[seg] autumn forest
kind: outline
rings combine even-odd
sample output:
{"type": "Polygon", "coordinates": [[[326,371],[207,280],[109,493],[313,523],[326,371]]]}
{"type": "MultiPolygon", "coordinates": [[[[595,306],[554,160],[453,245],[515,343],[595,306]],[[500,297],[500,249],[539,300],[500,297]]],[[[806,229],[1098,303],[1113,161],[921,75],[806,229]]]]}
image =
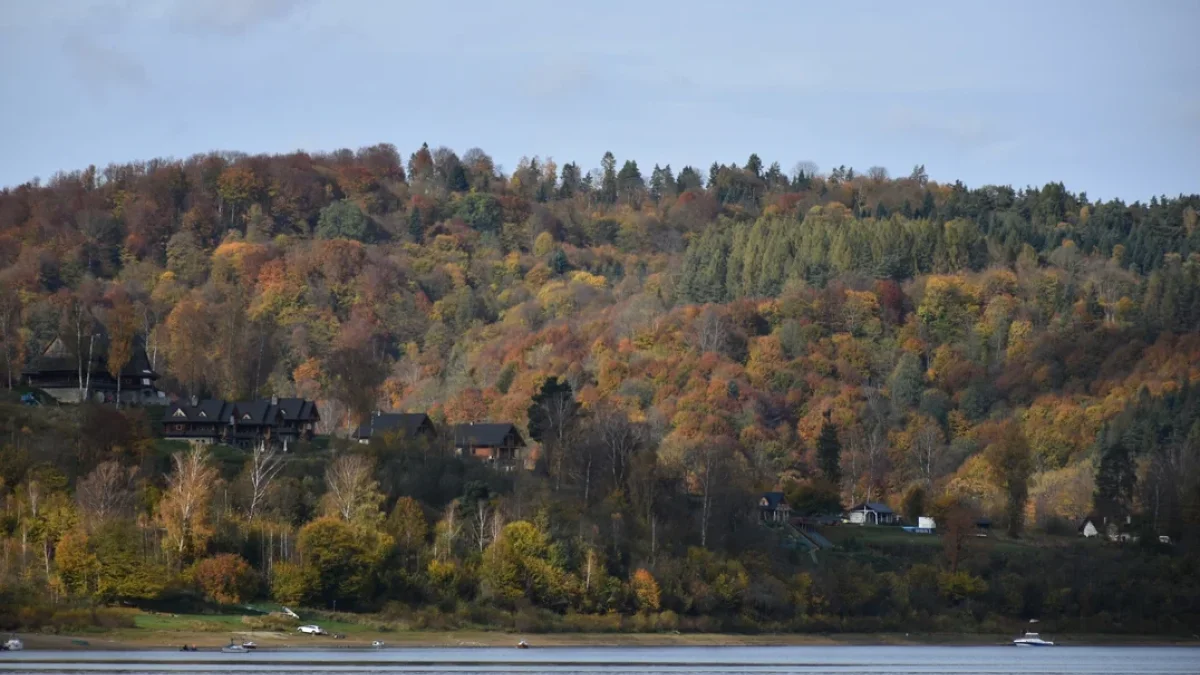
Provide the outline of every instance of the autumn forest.
{"type": "Polygon", "coordinates": [[[420,148],[406,156],[383,144],[327,154],[211,154],[84,169],[0,192],[0,629],[81,630],[125,622],[119,606],[210,607],[273,602],[360,615],[395,627],[597,631],[1007,631],[1034,617],[1059,630],[1192,634],[1200,621],[1200,195],[1100,202],[1056,184],[1020,189],[935,182],[921,165],[899,178],[884,169],[767,164],[760,157],[707,167],[644,166],[606,154],[595,168],[534,157],[505,172],[481,149],[420,148]],[[22,370],[58,337],[75,347],[100,332],[115,363],[139,346],[172,399],[299,397],[319,402],[319,435],[283,451],[190,445],[162,439],[162,406],[28,405],[22,370]],[[521,468],[505,472],[453,452],[444,430],[458,422],[513,422],[528,442],[521,468]],[[440,431],[435,439],[386,434],[358,444],[348,434],[377,411],[426,412],[440,431]],[[908,525],[932,516],[937,534],[909,534],[896,527],[809,523],[865,502],[886,504],[908,525]],[[759,502],[766,492],[783,492],[794,519],[763,524],[759,502]],[[811,526],[832,546],[812,548],[802,530],[811,526]],[[1087,517],[1102,530],[1094,539],[1079,535],[1087,517]]]}

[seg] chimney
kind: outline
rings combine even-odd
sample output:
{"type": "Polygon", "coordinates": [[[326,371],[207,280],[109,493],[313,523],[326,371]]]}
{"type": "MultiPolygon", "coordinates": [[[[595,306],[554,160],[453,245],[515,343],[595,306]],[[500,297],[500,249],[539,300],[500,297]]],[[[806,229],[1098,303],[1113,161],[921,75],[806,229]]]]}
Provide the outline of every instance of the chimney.
{"type": "Polygon", "coordinates": [[[276,406],[278,406],[279,402],[279,399],[277,395],[272,395],[271,400],[270,398],[271,405],[276,406]]]}
{"type": "Polygon", "coordinates": [[[198,398],[196,395],[192,395],[189,400],[192,407],[194,407],[198,405],[198,398]]]}

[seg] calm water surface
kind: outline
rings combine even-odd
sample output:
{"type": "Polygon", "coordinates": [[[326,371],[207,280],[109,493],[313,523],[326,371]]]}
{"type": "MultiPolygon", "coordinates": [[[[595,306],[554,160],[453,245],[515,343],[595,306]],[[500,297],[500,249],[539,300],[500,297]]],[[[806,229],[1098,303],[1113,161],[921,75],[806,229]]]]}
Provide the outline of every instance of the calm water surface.
{"type": "Polygon", "coordinates": [[[192,653],[165,651],[110,652],[72,652],[30,651],[0,654],[0,673],[118,673],[127,674],[191,673],[231,675],[258,673],[430,673],[479,674],[496,673],[613,674],[638,673],[653,674],[700,673],[707,675],[780,673],[897,674],[942,673],[973,674],[1200,674],[1200,647],[1055,647],[1051,648],[884,646],[804,646],[800,647],[541,648],[524,651],[508,648],[403,649],[303,651],[260,651],[248,654],[225,654],[215,651],[192,653]]]}

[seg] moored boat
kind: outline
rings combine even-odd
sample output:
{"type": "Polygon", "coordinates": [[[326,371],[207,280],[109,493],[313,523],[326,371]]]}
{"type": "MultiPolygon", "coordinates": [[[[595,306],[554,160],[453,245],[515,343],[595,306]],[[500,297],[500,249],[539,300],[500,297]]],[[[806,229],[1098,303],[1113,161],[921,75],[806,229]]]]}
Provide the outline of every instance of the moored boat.
{"type": "Polygon", "coordinates": [[[0,646],[0,650],[7,651],[22,651],[24,648],[23,642],[19,639],[14,637],[8,640],[1,645],[0,646]]]}
{"type": "Polygon", "coordinates": [[[1037,632],[1026,632],[1023,637],[1019,638],[1013,640],[1013,644],[1017,646],[1055,646],[1052,641],[1043,640],[1037,632]]]}

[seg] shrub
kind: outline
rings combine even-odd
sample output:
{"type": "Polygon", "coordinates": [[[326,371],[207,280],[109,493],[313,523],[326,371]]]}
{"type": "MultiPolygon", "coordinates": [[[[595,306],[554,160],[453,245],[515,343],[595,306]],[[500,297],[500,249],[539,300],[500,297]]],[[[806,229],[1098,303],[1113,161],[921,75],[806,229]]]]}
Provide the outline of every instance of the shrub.
{"type": "Polygon", "coordinates": [[[248,563],[238,555],[230,554],[222,554],[198,561],[194,569],[194,577],[197,584],[209,600],[224,604],[241,604],[254,596],[258,587],[258,577],[248,563]]]}
{"type": "Polygon", "coordinates": [[[290,632],[294,630],[298,624],[298,621],[291,617],[283,614],[272,614],[260,616],[246,616],[242,618],[242,623],[251,629],[256,630],[290,632]]]}

